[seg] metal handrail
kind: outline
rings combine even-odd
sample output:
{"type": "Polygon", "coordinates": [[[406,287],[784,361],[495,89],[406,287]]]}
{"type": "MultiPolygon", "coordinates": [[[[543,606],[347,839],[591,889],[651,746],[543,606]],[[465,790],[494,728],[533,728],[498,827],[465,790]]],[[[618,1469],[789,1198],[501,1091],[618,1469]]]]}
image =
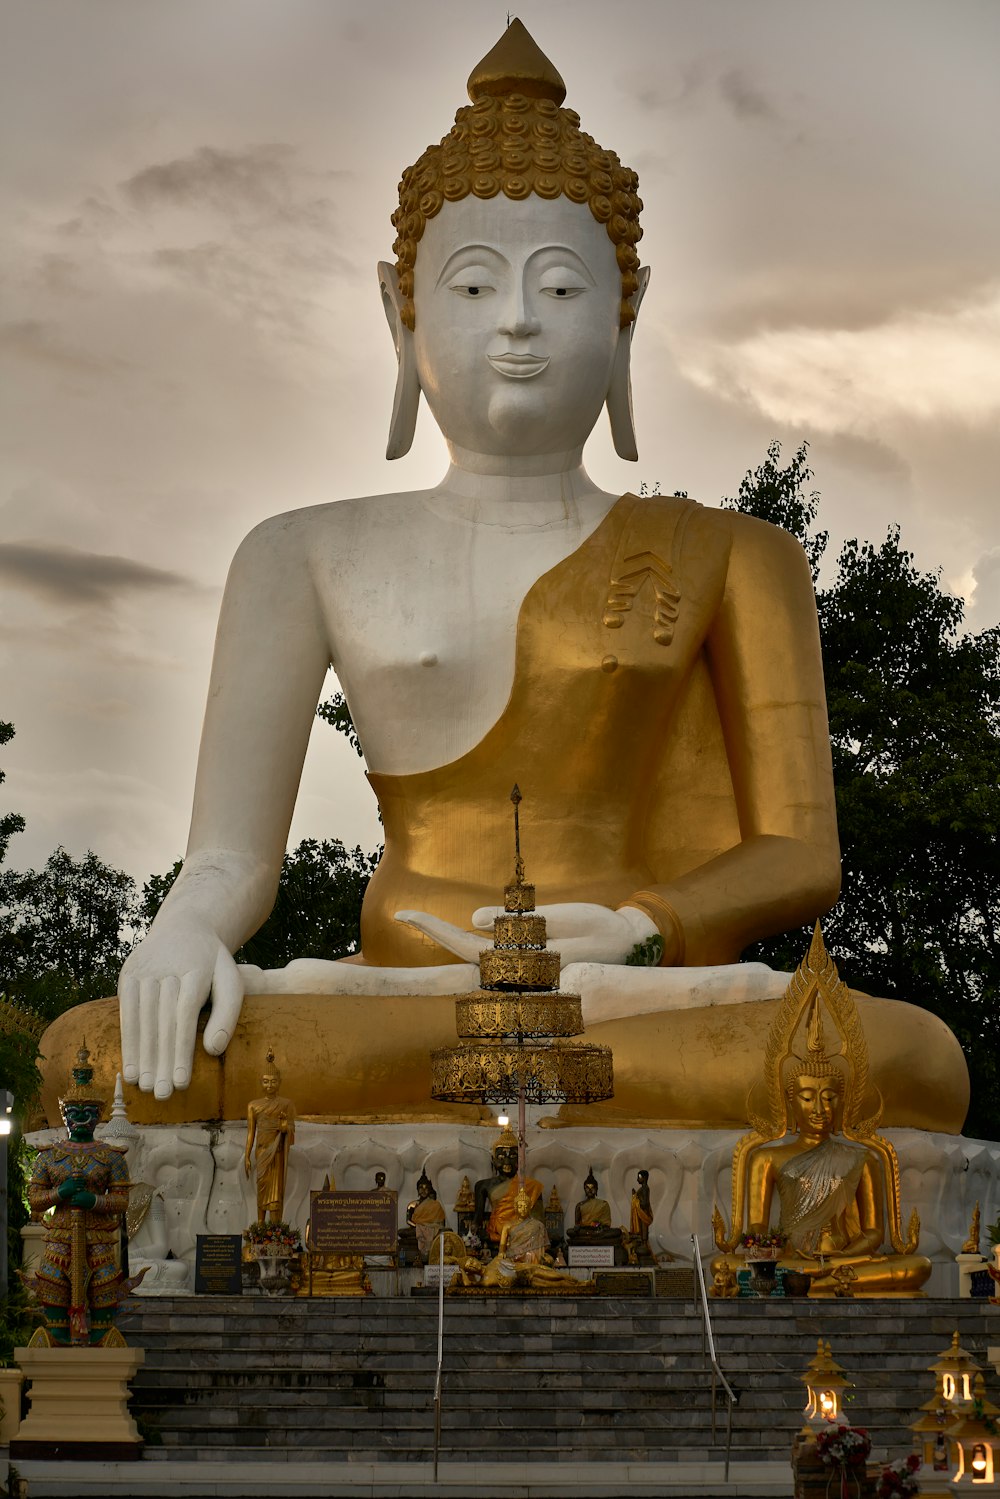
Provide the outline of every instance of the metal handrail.
{"type": "Polygon", "coordinates": [[[437,1359],[434,1392],[434,1436],[433,1477],[435,1484],[438,1480],[439,1453],[441,1430],[444,1299],[444,1268],[445,1234],[441,1233],[438,1240],[440,1247],[439,1276],[437,1359]]]}
{"type": "Polygon", "coordinates": [[[717,1386],[720,1382],[727,1396],[727,1426],[724,1483],[729,1481],[733,1407],[738,1403],[739,1395],[734,1392],[720,1366],[717,1358],[709,1308],[700,1246],[696,1235],[692,1234],[691,1239],[694,1255],[695,1273],[695,1296],[696,1304],[700,1301],[703,1321],[702,1330],[702,1354],[704,1359],[706,1352],[706,1342],[712,1370],[711,1400],[712,1412],[712,1438],[714,1443],[716,1436],[716,1400],[717,1386]]]}

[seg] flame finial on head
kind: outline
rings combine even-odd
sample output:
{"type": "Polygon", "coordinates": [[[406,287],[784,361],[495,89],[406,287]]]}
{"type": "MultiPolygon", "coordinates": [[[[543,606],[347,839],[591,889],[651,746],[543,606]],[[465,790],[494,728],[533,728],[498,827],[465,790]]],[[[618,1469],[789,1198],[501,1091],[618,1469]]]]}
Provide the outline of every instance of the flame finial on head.
{"type": "Polygon", "coordinates": [[[517,93],[529,98],[547,98],[558,106],[562,104],[566,96],[565,83],[555,66],[537,45],[521,21],[514,18],[494,47],[483,57],[470,74],[467,86],[470,99],[475,103],[479,98],[517,93]]]}

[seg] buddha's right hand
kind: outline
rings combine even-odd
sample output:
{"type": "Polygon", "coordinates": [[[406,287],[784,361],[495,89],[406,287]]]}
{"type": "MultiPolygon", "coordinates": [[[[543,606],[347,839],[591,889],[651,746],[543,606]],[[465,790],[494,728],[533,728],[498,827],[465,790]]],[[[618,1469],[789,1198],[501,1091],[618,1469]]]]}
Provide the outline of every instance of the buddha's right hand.
{"type": "Polygon", "coordinates": [[[157,920],[150,932],[125,962],[119,982],[120,1020],[124,1079],[163,1100],[170,1096],[174,1088],[186,1088],[191,1079],[199,1013],[207,999],[212,998],[203,1046],[210,1055],[220,1055],[229,1043],[239,1017],[243,999],[243,985],[237,965],[216,932],[186,912],[157,920]]]}

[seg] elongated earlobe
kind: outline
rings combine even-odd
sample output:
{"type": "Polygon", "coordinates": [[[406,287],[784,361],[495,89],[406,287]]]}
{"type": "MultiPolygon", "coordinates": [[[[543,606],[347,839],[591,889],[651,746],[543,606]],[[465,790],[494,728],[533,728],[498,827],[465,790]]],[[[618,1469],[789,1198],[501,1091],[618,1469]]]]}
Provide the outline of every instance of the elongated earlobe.
{"type": "Polygon", "coordinates": [[[419,403],[420,389],[413,335],[400,319],[402,304],[395,267],[386,262],[379,262],[378,269],[383,306],[393,339],[397,360],[397,378],[386,455],[389,460],[403,457],[410,449],[414,436],[419,403]]]}
{"type": "MultiPolygon", "coordinates": [[[[631,338],[636,325],[634,321],[620,331],[606,402],[615,450],[621,458],[635,462],[638,456],[633,415],[630,367],[631,338]]],[[[638,272],[638,287],[631,300],[633,308],[637,315],[649,278],[649,267],[643,267],[638,272]]]]}

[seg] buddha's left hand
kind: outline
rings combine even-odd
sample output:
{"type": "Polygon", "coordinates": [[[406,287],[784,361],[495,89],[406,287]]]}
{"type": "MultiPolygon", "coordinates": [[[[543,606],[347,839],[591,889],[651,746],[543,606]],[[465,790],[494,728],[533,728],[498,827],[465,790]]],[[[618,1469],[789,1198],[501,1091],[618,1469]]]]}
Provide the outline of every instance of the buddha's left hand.
{"type": "MultiPolygon", "coordinates": [[[[535,913],[547,919],[547,948],[559,950],[564,966],[574,962],[622,964],[637,945],[658,934],[655,924],[640,909],[629,907],[616,910],[592,903],[566,903],[539,907],[535,913]]],[[[451,952],[469,962],[477,962],[480,953],[488,944],[487,935],[492,929],[494,917],[505,913],[501,907],[478,908],[472,915],[473,926],[480,930],[470,932],[426,913],[415,911],[397,911],[395,919],[414,927],[451,952]]]]}

